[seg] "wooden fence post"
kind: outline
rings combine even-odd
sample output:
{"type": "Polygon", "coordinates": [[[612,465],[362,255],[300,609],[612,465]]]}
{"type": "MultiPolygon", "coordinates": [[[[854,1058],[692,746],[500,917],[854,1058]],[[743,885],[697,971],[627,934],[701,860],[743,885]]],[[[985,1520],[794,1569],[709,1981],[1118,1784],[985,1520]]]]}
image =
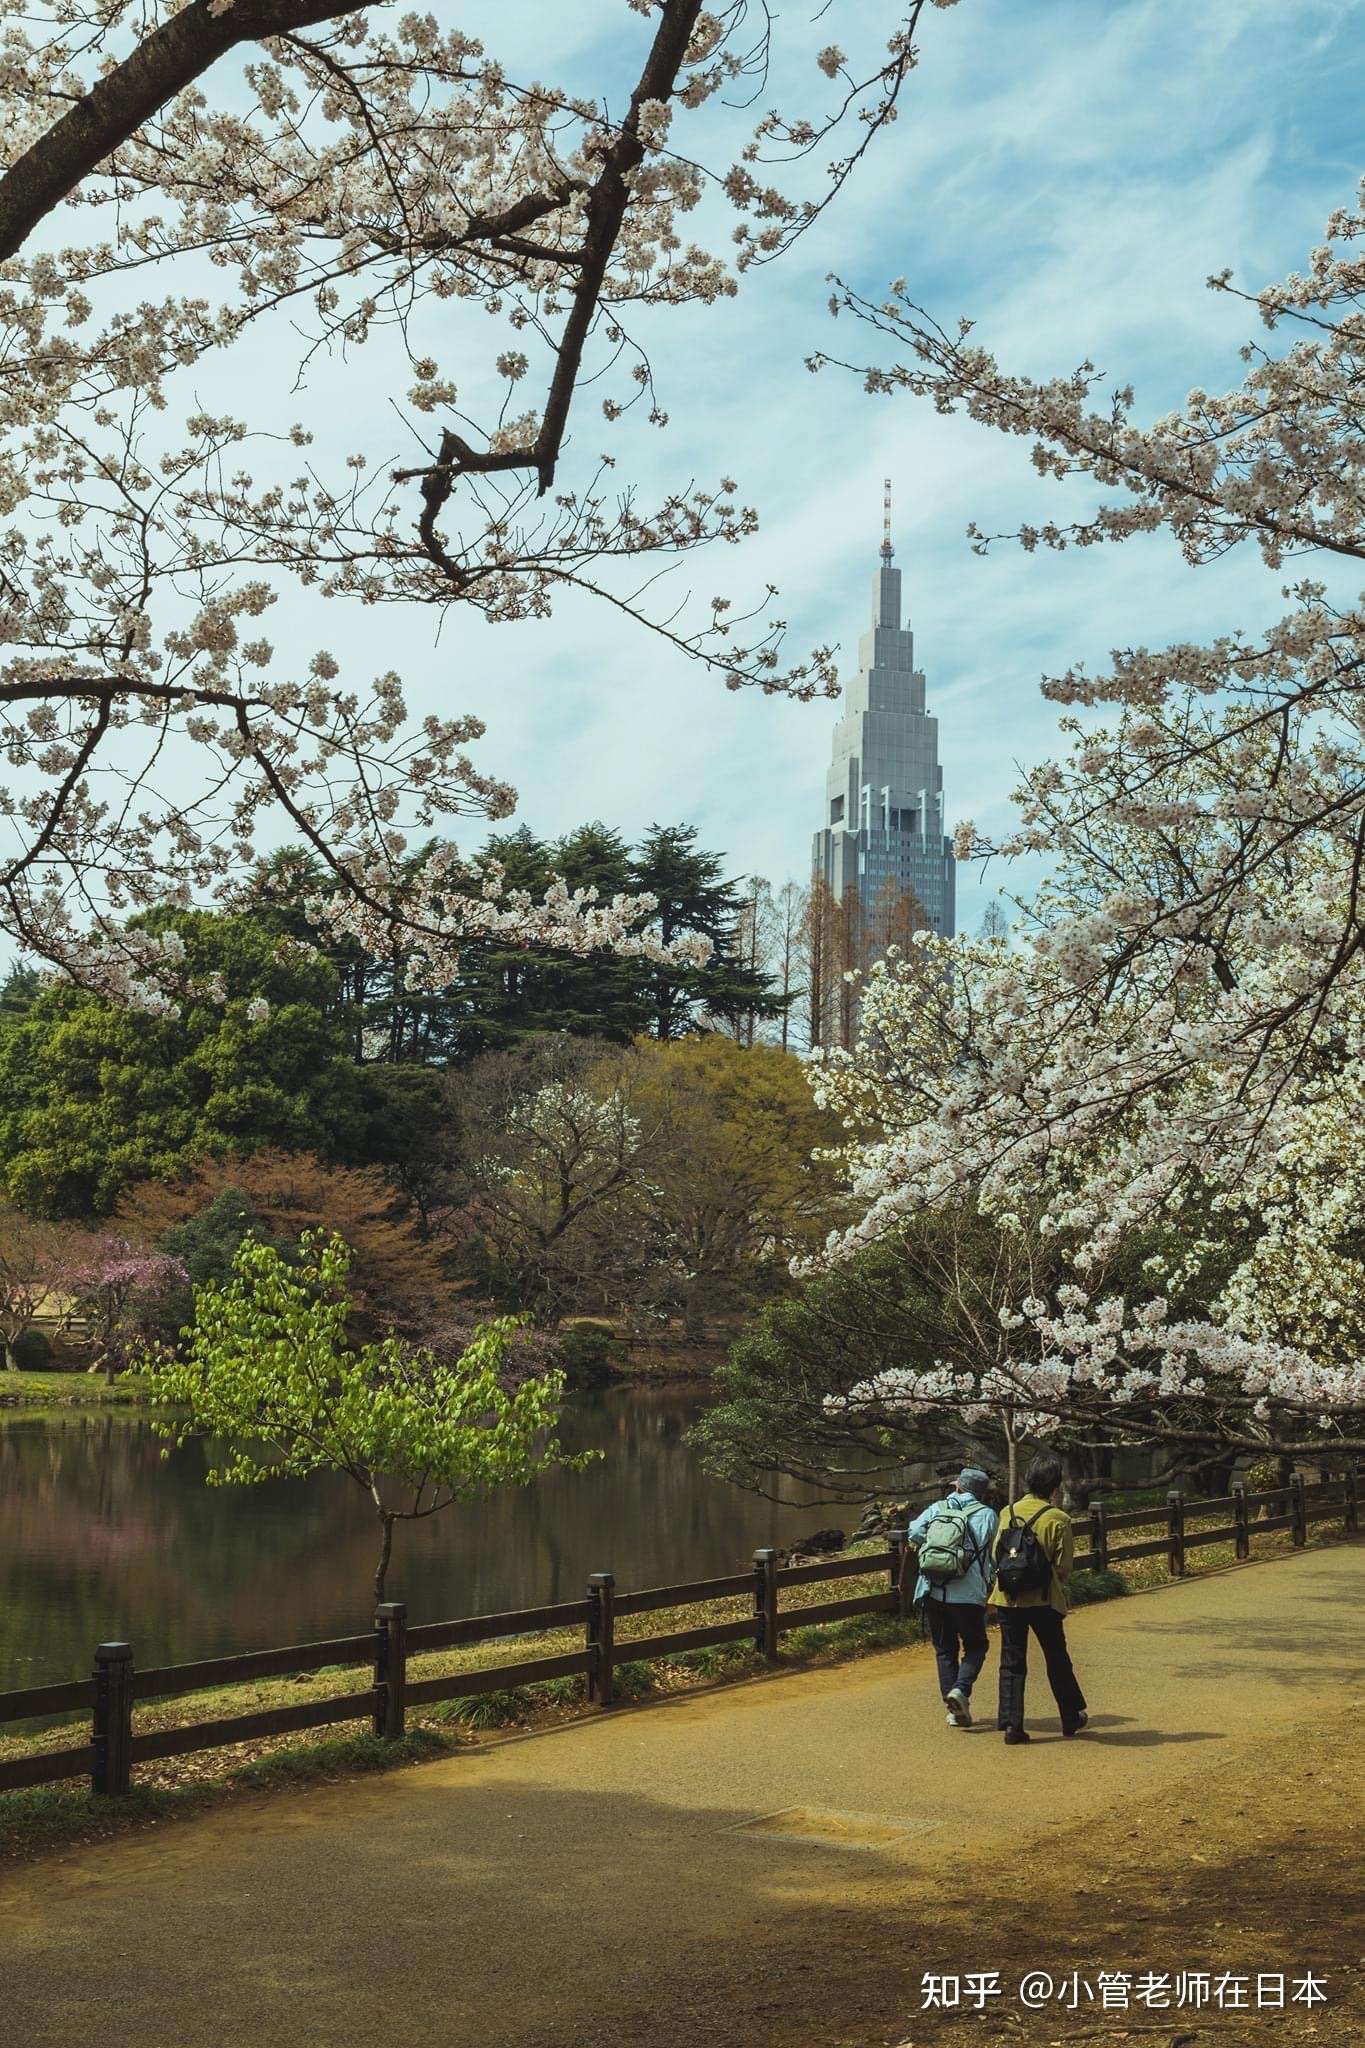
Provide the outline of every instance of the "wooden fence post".
{"type": "Polygon", "coordinates": [[[776,1662],[778,1637],[777,1624],[778,1613],[776,1569],[777,1551],[773,1548],[761,1548],[754,1552],[755,1647],[768,1662],[776,1662]]]}
{"type": "Polygon", "coordinates": [[[1247,1560],[1250,1554],[1250,1534],[1249,1513],[1244,1482],[1233,1482],[1231,1486],[1235,1528],[1235,1557],[1239,1560],[1247,1560]]]}
{"type": "Polygon", "coordinates": [[[1356,1464],[1353,1462],[1346,1467],[1343,1477],[1344,1481],[1344,1527],[1347,1533],[1356,1533],[1358,1529],[1358,1477],[1356,1464]]]}
{"type": "Polygon", "coordinates": [[[107,1642],[96,1645],[94,1677],[96,1688],[92,1736],[92,1792],[103,1795],[126,1795],[130,1792],[133,1688],[133,1651],[127,1642],[107,1642]]]}
{"type": "Polygon", "coordinates": [[[381,1603],[376,1610],[375,1689],[374,1735],[385,1740],[401,1740],[405,1732],[406,1656],[406,1604],[401,1602],[381,1603]]]}
{"type": "Polygon", "coordinates": [[[909,1612],[909,1595],[908,1578],[910,1553],[906,1531],[894,1530],[889,1533],[890,1561],[889,1571],[891,1590],[896,1597],[895,1614],[900,1621],[906,1620],[909,1612]]]}
{"type": "Polygon", "coordinates": [[[1307,1541],[1307,1507],[1304,1477],[1299,1472],[1291,1476],[1290,1489],[1292,1524],[1292,1540],[1294,1547],[1302,1547],[1307,1541]]]}
{"type": "Polygon", "coordinates": [[[588,1587],[589,1615],[587,1625],[587,1646],[592,1658],[587,1677],[587,1699],[605,1709],[614,1702],[614,1575],[608,1572],[591,1574],[588,1587]]]}
{"type": "Polygon", "coordinates": [[[1184,1509],[1183,1494],[1171,1489],[1168,1493],[1168,1572],[1170,1577],[1179,1578],[1185,1576],[1184,1509]]]}
{"type": "Polygon", "coordinates": [[[1108,1533],[1105,1507],[1101,1503],[1091,1504],[1089,1511],[1090,1568],[1097,1571],[1108,1571],[1108,1533]]]}

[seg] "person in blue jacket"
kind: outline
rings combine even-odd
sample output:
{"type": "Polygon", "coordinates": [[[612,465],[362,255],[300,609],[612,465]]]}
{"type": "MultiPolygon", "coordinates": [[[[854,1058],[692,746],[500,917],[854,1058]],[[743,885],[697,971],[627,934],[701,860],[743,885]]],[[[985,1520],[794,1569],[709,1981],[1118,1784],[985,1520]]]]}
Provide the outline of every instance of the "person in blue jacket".
{"type": "Polygon", "coordinates": [[[969,1466],[960,1472],[955,1489],[922,1512],[908,1528],[908,1541],[917,1548],[920,1569],[914,1597],[935,1647],[940,1694],[946,1707],[949,1726],[971,1727],[970,1696],[987,1656],[986,1607],[993,1576],[993,1548],[999,1517],[984,1501],[991,1485],[986,1471],[969,1466]]]}

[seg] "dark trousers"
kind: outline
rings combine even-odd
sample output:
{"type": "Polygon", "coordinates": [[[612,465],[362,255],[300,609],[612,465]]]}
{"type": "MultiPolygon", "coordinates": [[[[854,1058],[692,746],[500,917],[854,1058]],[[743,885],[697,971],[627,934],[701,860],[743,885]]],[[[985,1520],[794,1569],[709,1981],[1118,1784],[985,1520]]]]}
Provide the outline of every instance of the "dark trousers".
{"type": "Polygon", "coordinates": [[[985,1661],[988,1647],[984,1606],[925,1597],[923,1614],[936,1654],[941,1695],[945,1697],[950,1690],[957,1689],[968,1698],[985,1661]]]}
{"type": "Polygon", "coordinates": [[[1000,1609],[1001,1651],[999,1694],[999,1725],[1018,1728],[1023,1726],[1028,1641],[1030,1630],[1036,1635],[1042,1649],[1049,1682],[1064,1729],[1074,1727],[1087,1705],[1077,1680],[1066,1643],[1063,1615],[1049,1605],[1000,1609]]]}

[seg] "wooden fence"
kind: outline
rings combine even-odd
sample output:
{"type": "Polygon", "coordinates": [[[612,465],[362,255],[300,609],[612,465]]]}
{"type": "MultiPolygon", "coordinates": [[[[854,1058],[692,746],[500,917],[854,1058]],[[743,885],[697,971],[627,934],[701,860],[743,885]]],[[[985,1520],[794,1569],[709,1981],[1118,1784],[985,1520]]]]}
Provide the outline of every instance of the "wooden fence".
{"type": "MultiPolygon", "coordinates": [[[[751,1567],[734,1575],[618,1594],[612,1573],[593,1574],[584,1599],[530,1609],[409,1627],[403,1603],[381,1604],[372,1630],[354,1636],[138,1671],[130,1644],[113,1641],[96,1646],[91,1678],[0,1693],[0,1725],[90,1709],[91,1737],[78,1745],[0,1761],[0,1791],[88,1777],[93,1793],[127,1794],[135,1764],[325,1725],[367,1721],[380,1739],[401,1739],[409,1708],[581,1673],[590,1703],[612,1705],[616,1663],[654,1660],[731,1642],[747,1642],[768,1662],[775,1660],[782,1633],[878,1612],[908,1618],[915,1579],[913,1546],[897,1531],[884,1551],[780,1567],[774,1549],[757,1550],[751,1567]],[[141,1733],[133,1728],[136,1704],[230,1684],[349,1666],[369,1666],[369,1681],[322,1699],[141,1733]],[[415,1680],[406,1675],[409,1656],[581,1626],[583,1649],[415,1680]],[[617,1618],[750,1595],[753,1611],[740,1618],[616,1642],[617,1618]],[[786,1608],[778,1603],[782,1590],[880,1574],[887,1580],[883,1591],[786,1608]]],[[[1075,1521],[1078,1567],[1098,1569],[1165,1553],[1172,1578],[1184,1575],[1189,1550],[1232,1540],[1237,1559],[1250,1558],[1252,1536],[1291,1528],[1295,1546],[1304,1544],[1310,1523],[1330,1517],[1358,1530],[1358,1479],[1354,1466],[1341,1477],[1309,1487],[1298,1477],[1282,1488],[1191,1501],[1172,1491],[1164,1508],[1110,1512],[1099,1504],[1075,1521]],[[1153,1527],[1161,1533],[1131,1542],[1127,1533],[1153,1527]],[[1212,1528],[1187,1526],[1212,1514],[1221,1517],[1212,1528]]]]}

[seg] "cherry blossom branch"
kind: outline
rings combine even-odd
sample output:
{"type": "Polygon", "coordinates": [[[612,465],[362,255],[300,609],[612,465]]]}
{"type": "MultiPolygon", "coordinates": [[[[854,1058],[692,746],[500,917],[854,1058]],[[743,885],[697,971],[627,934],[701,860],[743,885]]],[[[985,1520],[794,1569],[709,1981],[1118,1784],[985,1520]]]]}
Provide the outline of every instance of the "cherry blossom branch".
{"type": "Polygon", "coordinates": [[[0,261],[15,255],[57,205],[72,194],[86,177],[176,96],[239,44],[288,34],[291,30],[360,13],[366,0],[189,0],[189,4],[153,29],[124,60],[102,76],[0,175],[0,261]]]}

